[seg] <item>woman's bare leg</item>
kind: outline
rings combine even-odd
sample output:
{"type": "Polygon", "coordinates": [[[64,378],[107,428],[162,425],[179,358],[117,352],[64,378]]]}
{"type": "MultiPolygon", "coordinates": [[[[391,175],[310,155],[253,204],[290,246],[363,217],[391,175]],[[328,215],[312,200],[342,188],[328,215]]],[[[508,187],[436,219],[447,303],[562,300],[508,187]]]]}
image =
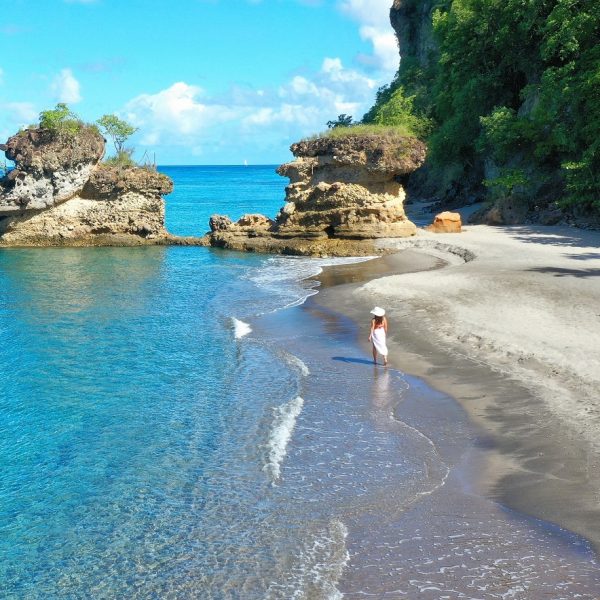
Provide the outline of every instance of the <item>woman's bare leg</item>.
{"type": "Polygon", "coordinates": [[[376,365],[377,361],[377,351],[374,345],[372,346],[373,360],[376,365]]]}

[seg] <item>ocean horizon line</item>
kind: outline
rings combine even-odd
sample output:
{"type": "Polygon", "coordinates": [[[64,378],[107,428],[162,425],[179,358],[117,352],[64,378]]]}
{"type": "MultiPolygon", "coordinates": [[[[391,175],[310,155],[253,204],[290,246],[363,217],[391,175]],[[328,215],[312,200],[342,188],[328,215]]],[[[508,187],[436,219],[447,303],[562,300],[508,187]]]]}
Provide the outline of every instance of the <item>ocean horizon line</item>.
{"type": "Polygon", "coordinates": [[[253,163],[245,164],[241,163],[211,164],[158,164],[156,168],[168,167],[170,168],[175,167],[179,168],[192,167],[196,168],[199,167],[203,167],[212,168],[217,167],[221,168],[226,167],[246,167],[250,168],[255,167],[277,167],[285,162],[285,161],[279,163],[253,163]]]}

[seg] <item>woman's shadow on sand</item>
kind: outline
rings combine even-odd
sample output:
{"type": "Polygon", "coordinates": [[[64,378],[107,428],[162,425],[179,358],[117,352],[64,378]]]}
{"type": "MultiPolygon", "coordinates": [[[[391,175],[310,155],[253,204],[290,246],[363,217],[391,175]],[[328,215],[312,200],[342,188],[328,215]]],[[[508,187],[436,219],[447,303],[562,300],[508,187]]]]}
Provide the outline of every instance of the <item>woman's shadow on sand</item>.
{"type": "Polygon", "coordinates": [[[374,366],[373,360],[371,360],[360,358],[345,357],[339,356],[335,356],[331,358],[333,360],[348,363],[360,364],[364,364],[374,366]]]}

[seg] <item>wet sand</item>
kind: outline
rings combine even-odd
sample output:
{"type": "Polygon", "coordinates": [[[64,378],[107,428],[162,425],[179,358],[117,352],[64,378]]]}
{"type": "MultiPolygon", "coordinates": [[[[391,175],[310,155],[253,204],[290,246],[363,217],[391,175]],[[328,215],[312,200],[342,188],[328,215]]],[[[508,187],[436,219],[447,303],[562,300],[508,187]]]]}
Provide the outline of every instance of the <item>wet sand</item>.
{"type": "MultiPolygon", "coordinates": [[[[406,263],[423,265],[423,254],[415,261],[415,253],[429,253],[432,267],[442,258],[449,258],[450,269],[458,270],[464,261],[459,252],[450,254],[442,246],[453,239],[451,235],[431,240],[416,240],[415,249],[345,269],[346,284],[340,274],[321,276],[324,286],[314,301],[322,306],[342,313],[361,324],[359,338],[365,358],[371,354],[367,340],[370,308],[376,304],[387,307],[390,323],[390,365],[423,379],[429,386],[454,398],[466,412],[469,421],[479,431],[478,450],[479,459],[472,463],[466,480],[475,492],[508,508],[576,532],[590,540],[597,551],[600,547],[600,457],[593,439],[594,421],[581,422],[581,413],[596,415],[595,380],[579,376],[575,389],[580,392],[575,402],[577,418],[566,419],[563,412],[570,407],[567,385],[571,377],[560,377],[571,369],[594,369],[594,355],[583,365],[569,365],[569,354],[551,382],[538,383],[552,366],[544,363],[543,351],[527,360],[509,355],[500,361],[482,344],[468,352],[458,344],[448,344],[448,321],[455,315],[441,310],[432,297],[414,292],[435,287],[444,269],[407,275],[406,263]],[[383,279],[377,279],[385,268],[389,274],[383,279]],[[514,358],[514,372],[509,371],[514,358]],[[557,396],[562,410],[557,410],[557,396]],[[364,285],[374,275],[375,279],[364,285]]],[[[571,293],[575,316],[581,308],[581,280],[569,290],[569,282],[563,280],[563,296],[571,293]]],[[[478,239],[461,246],[477,260],[478,239]]],[[[527,349],[528,331],[521,315],[517,320],[522,329],[520,340],[527,349]]],[[[509,262],[499,266],[517,272],[512,282],[524,275],[509,262]]],[[[585,259],[597,258],[585,244],[580,244],[585,259]]],[[[543,284],[534,289],[543,307],[543,284]]],[[[596,237],[583,233],[582,239],[592,245],[596,237]]],[[[487,298],[493,316],[495,299],[493,295],[487,298]]],[[[457,294],[452,289],[446,297],[455,302],[457,294]]],[[[527,313],[528,306],[517,306],[515,310],[527,313]]],[[[582,345],[593,343],[593,339],[582,339],[582,345]]],[[[553,233],[548,227],[546,244],[553,233]]],[[[550,285],[547,293],[552,294],[556,289],[550,285]]],[[[576,245],[571,237],[569,251],[576,245]]],[[[437,293],[444,298],[443,286],[437,293]]],[[[514,295],[523,300],[517,288],[514,295]]]]}

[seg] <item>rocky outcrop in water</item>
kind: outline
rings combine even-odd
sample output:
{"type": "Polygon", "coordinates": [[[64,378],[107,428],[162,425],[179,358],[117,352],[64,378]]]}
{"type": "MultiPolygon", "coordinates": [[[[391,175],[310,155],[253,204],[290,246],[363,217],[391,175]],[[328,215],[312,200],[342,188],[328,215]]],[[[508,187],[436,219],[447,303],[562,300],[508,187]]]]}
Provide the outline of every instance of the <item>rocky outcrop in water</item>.
{"type": "Polygon", "coordinates": [[[234,224],[225,217],[214,215],[210,222],[211,232],[208,237],[211,245],[236,249],[303,254],[365,254],[373,252],[373,240],[385,237],[404,237],[416,234],[416,226],[407,219],[403,209],[404,191],[401,183],[403,178],[420,166],[425,159],[426,149],[424,144],[414,138],[395,135],[348,135],[321,137],[292,145],[291,150],[297,159],[278,168],[277,173],[290,179],[290,184],[286,189],[286,202],[274,221],[260,215],[247,215],[234,224]]]}
{"type": "Polygon", "coordinates": [[[0,194],[0,215],[49,208],[77,194],[83,187],[89,178],[93,169],[104,154],[104,140],[96,128],[84,127],[78,134],[71,136],[60,136],[49,130],[39,129],[25,130],[10,138],[7,143],[0,146],[8,159],[14,161],[16,166],[1,183],[0,194]]]}
{"type": "Polygon", "coordinates": [[[171,179],[151,169],[134,167],[111,166],[99,163],[104,154],[105,141],[95,127],[83,126],[78,133],[67,135],[39,128],[26,130],[12,137],[1,148],[16,165],[0,182],[0,245],[46,246],[55,245],[131,245],[166,242],[171,238],[164,227],[164,196],[172,191],[171,179]]]}

